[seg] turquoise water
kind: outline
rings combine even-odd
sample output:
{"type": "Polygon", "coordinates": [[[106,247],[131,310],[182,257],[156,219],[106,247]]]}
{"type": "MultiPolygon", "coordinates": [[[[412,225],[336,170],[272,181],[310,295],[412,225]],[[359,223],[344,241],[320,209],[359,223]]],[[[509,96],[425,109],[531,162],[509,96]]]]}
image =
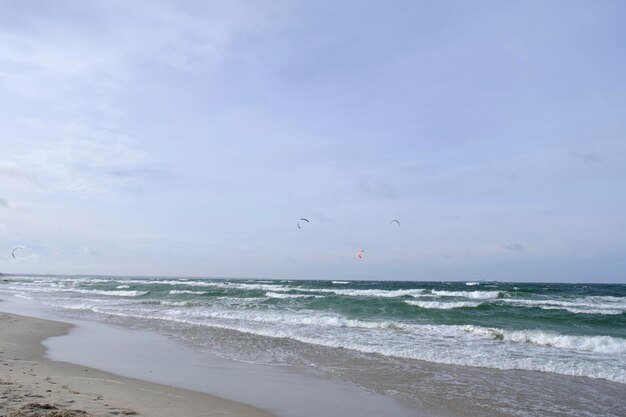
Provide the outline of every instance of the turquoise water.
{"type": "MultiPolygon", "coordinates": [[[[360,354],[364,353],[435,363],[499,369],[516,369],[595,378],[625,384],[626,380],[626,285],[477,282],[316,281],[196,279],[97,277],[58,277],[7,277],[0,288],[22,297],[31,298],[61,309],[88,311],[98,315],[132,318],[191,327],[230,330],[276,340],[293,340],[310,346],[340,348],[360,354]]],[[[254,349],[242,342],[237,346],[231,343],[228,354],[237,357],[237,349],[248,360],[280,362],[280,357],[248,356],[254,349]]]]}

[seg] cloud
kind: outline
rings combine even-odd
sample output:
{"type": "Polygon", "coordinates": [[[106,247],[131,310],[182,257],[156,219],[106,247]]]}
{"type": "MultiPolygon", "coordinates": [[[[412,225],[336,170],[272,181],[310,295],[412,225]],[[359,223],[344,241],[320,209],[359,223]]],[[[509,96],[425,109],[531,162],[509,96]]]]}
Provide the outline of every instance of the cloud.
{"type": "Polygon", "coordinates": [[[519,243],[505,243],[501,245],[501,247],[509,251],[524,251],[525,249],[524,245],[523,245],[519,243]]]}
{"type": "Polygon", "coordinates": [[[265,25],[270,12],[242,7],[239,2],[217,2],[206,7],[201,4],[188,5],[159,1],[152,2],[149,7],[139,3],[96,2],[89,5],[61,2],[53,8],[37,7],[24,3],[7,4],[2,13],[11,24],[0,24],[0,89],[30,104],[22,119],[13,122],[7,142],[0,145],[0,184],[6,178],[28,184],[42,191],[67,191],[81,193],[105,193],[138,185],[146,178],[164,173],[154,155],[148,152],[144,137],[127,127],[128,96],[135,86],[145,82],[146,74],[180,72],[188,79],[203,74],[202,82],[207,82],[206,74],[221,66],[232,51],[231,45],[237,36],[265,25]],[[79,14],[85,19],[73,19],[79,14]]]}
{"type": "Polygon", "coordinates": [[[0,85],[22,94],[34,97],[45,97],[57,100],[69,94],[82,96],[81,104],[105,104],[111,93],[119,92],[145,65],[162,66],[184,73],[203,74],[221,65],[229,54],[236,35],[262,26],[270,13],[259,9],[243,8],[236,2],[213,3],[205,8],[201,3],[186,8],[177,3],[153,1],[148,8],[141,2],[125,3],[96,1],[88,5],[59,2],[54,11],[34,7],[27,3],[13,3],[3,8],[3,14],[15,23],[11,25],[0,25],[0,85]],[[70,18],[77,13],[86,17],[80,20],[70,18]],[[20,24],[24,16],[29,16],[28,23],[20,24]]]}
{"type": "Polygon", "coordinates": [[[9,207],[9,205],[7,201],[1,198],[0,199],[0,207],[10,208],[9,207]]]}
{"type": "Polygon", "coordinates": [[[41,126],[41,131],[33,134],[38,140],[26,141],[34,145],[23,145],[21,149],[15,151],[12,160],[0,160],[0,174],[4,174],[9,178],[33,184],[39,189],[46,192],[57,191],[65,191],[96,194],[108,193],[137,185],[146,178],[161,171],[158,165],[140,146],[140,141],[123,130],[79,122],[62,123],[50,122],[41,126]]]}

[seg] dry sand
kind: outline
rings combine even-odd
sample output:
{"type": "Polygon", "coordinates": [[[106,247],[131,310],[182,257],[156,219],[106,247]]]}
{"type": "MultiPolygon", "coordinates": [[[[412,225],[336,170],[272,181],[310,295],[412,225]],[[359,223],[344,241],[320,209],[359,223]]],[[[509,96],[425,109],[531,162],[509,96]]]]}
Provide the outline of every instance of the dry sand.
{"type": "Polygon", "coordinates": [[[9,314],[0,313],[0,417],[29,417],[40,416],[53,417],[138,415],[147,416],[203,416],[272,417],[270,413],[259,409],[202,393],[122,377],[82,366],[45,359],[45,349],[40,342],[48,337],[66,334],[70,328],[70,324],[9,314]]]}

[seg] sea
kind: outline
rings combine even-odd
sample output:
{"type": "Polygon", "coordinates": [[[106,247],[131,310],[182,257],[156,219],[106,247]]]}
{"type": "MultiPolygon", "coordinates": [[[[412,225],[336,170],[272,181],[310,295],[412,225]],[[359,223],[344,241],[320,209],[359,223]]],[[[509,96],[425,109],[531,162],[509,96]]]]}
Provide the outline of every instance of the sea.
{"type": "Polygon", "coordinates": [[[484,281],[444,282],[170,278],[97,276],[3,276],[0,285],[2,293],[33,300],[70,315],[156,331],[194,348],[240,362],[311,369],[334,381],[344,381],[398,400],[420,415],[445,416],[626,416],[626,284],[529,283],[484,281]]]}

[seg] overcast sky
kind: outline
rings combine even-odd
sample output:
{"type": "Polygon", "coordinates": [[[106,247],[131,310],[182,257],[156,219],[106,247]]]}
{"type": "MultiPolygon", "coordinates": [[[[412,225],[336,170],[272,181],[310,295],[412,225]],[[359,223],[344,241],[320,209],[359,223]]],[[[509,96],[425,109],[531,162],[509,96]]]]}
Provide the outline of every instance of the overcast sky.
{"type": "Polygon", "coordinates": [[[22,273],[99,274],[334,279],[473,279],[626,282],[626,4],[622,1],[248,1],[0,1],[0,272],[22,273]],[[11,250],[16,244],[26,246],[13,260],[11,250]],[[296,223],[301,216],[311,220],[299,230],[296,223]],[[363,260],[355,257],[359,248],[366,251],[363,260]]]}

